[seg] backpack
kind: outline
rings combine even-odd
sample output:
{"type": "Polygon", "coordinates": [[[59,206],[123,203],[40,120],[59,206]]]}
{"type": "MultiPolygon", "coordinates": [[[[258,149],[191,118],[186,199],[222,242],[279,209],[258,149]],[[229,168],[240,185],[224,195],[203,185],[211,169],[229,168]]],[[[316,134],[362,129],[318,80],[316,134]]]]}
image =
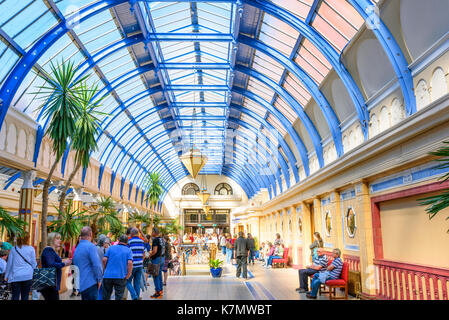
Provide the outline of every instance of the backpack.
{"type": "Polygon", "coordinates": [[[165,253],[166,245],[165,240],[162,238],[158,238],[160,239],[159,242],[160,240],[161,250],[161,255],[159,256],[164,257],[165,257],[165,253]]]}

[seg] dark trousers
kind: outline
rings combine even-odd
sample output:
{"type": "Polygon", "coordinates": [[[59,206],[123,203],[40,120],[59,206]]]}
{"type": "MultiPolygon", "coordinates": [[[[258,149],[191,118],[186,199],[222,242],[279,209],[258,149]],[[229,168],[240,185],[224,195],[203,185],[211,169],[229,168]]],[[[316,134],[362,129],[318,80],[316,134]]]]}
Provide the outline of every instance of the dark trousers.
{"type": "Polygon", "coordinates": [[[103,300],[110,300],[113,289],[115,292],[115,300],[121,300],[123,297],[127,283],[127,279],[112,279],[105,278],[103,281],[102,290],[102,294],[103,300]]]}
{"type": "Polygon", "coordinates": [[[242,277],[246,279],[247,277],[247,261],[248,257],[246,256],[240,256],[236,257],[237,262],[237,266],[236,277],[240,277],[241,274],[242,276],[242,277]],[[242,273],[243,270],[243,275],[242,273]]]}
{"type": "Polygon", "coordinates": [[[81,299],[84,300],[97,300],[98,298],[98,284],[94,284],[94,285],[88,288],[81,292],[81,299]]]}
{"type": "Polygon", "coordinates": [[[254,265],[255,249],[250,249],[249,252],[248,260],[248,264],[252,262],[254,265]]]}
{"type": "Polygon", "coordinates": [[[29,300],[29,294],[31,290],[32,280],[29,280],[25,281],[11,282],[11,288],[12,300],[19,300],[20,296],[20,300],[29,300]]]}
{"type": "Polygon", "coordinates": [[[59,293],[56,287],[49,287],[40,291],[40,292],[44,298],[44,300],[59,300],[59,293]]]}
{"type": "Polygon", "coordinates": [[[308,290],[308,286],[309,276],[314,274],[318,272],[318,271],[314,269],[309,268],[307,269],[303,269],[299,270],[299,274],[300,288],[305,289],[307,292],[308,290]]]}

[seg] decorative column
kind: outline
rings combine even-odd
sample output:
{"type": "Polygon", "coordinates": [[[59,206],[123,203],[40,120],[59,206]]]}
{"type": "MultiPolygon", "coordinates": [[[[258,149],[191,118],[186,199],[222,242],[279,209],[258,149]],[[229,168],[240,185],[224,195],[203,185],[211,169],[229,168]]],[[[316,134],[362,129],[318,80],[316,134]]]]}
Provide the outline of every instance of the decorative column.
{"type": "Polygon", "coordinates": [[[374,250],[373,233],[372,220],[371,203],[369,185],[367,181],[360,181],[362,182],[356,185],[356,194],[357,200],[361,205],[362,210],[360,210],[359,219],[360,227],[359,231],[360,237],[360,264],[362,297],[369,299],[376,297],[376,289],[377,283],[376,278],[375,267],[373,263],[374,257],[374,250]]]}
{"type": "Polygon", "coordinates": [[[334,208],[335,216],[335,218],[333,218],[333,225],[335,229],[336,240],[335,244],[337,248],[341,250],[342,254],[345,249],[344,246],[343,235],[344,229],[342,217],[344,214],[341,209],[341,199],[340,194],[338,191],[334,190],[331,194],[331,202],[334,208]]]}
{"type": "Polygon", "coordinates": [[[73,188],[74,197],[72,201],[72,206],[73,210],[78,212],[79,214],[82,210],[83,204],[82,198],[83,188],[73,188]]]}
{"type": "Polygon", "coordinates": [[[311,214],[310,205],[303,201],[301,204],[302,210],[302,237],[303,243],[302,258],[302,262],[304,266],[309,265],[310,263],[310,251],[309,247],[313,241],[311,241],[312,235],[311,214]]]}
{"type": "Polygon", "coordinates": [[[33,244],[33,241],[36,230],[33,230],[33,217],[34,189],[33,182],[36,177],[36,171],[28,171],[22,173],[23,183],[20,194],[19,210],[18,214],[20,219],[24,220],[27,224],[25,227],[25,231],[30,235],[29,244],[33,244]]]}

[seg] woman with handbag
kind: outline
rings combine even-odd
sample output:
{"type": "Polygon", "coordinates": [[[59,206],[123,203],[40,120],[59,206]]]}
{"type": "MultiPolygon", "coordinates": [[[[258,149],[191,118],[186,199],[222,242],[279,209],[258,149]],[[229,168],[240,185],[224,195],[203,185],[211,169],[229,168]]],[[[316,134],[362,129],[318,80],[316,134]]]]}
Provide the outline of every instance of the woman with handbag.
{"type": "Polygon", "coordinates": [[[62,269],[66,266],[72,263],[71,259],[62,260],[57,252],[61,246],[61,234],[53,232],[48,235],[47,240],[48,245],[43,251],[41,255],[41,264],[42,268],[56,268],[56,287],[50,286],[39,291],[43,296],[45,300],[59,300],[59,293],[61,281],[62,269]]]}
{"type": "Polygon", "coordinates": [[[12,248],[9,254],[5,274],[5,278],[11,286],[12,300],[23,300],[29,300],[29,294],[31,290],[34,269],[38,266],[37,265],[34,247],[27,245],[29,242],[29,235],[27,233],[17,239],[16,246],[12,248]]]}

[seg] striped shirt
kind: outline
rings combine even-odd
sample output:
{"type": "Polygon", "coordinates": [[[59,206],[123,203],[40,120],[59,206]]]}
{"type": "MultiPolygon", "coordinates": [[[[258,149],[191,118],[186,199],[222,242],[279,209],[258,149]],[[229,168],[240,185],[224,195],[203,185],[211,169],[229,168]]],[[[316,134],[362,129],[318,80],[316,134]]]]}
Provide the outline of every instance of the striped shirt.
{"type": "Polygon", "coordinates": [[[330,264],[334,266],[334,267],[335,268],[330,271],[329,272],[329,279],[339,279],[340,277],[343,265],[343,262],[339,256],[338,258],[334,259],[332,263],[330,264]]]}
{"type": "Polygon", "coordinates": [[[328,265],[328,258],[326,254],[322,254],[322,255],[317,257],[313,262],[313,265],[317,266],[321,266],[323,268],[319,270],[321,271],[325,271],[328,265]]]}
{"type": "Polygon", "coordinates": [[[144,248],[144,242],[141,238],[137,237],[132,237],[128,242],[128,247],[131,249],[133,258],[133,268],[139,267],[143,267],[143,259],[145,246],[144,248]]]}

